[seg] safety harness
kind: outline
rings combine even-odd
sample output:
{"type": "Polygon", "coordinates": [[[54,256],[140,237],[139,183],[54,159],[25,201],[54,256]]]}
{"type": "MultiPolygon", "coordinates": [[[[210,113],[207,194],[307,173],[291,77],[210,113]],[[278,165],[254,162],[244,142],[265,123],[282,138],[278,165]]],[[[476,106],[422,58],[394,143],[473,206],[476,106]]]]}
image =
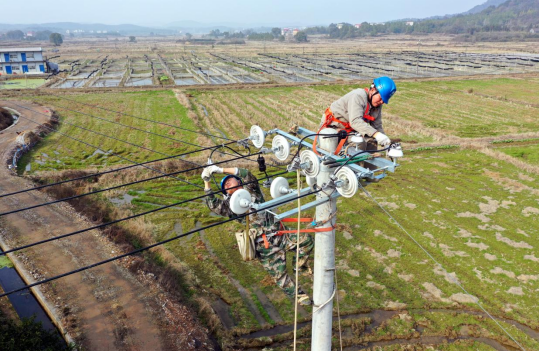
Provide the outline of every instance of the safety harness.
{"type": "MultiPolygon", "coordinates": [[[[291,234],[296,233],[299,231],[297,229],[293,230],[280,230],[270,234],[263,234],[261,235],[264,246],[267,250],[270,246],[270,244],[268,240],[268,236],[272,237],[275,236],[281,236],[285,234],[291,234]]],[[[316,226],[316,221],[312,218],[301,218],[298,220],[298,218],[286,218],[280,221],[281,225],[281,228],[285,228],[284,227],[283,223],[298,222],[304,222],[311,223],[316,226]]],[[[328,232],[334,230],[336,227],[330,226],[331,227],[317,228],[301,229],[299,232],[302,233],[328,232]]]]}
{"type": "MultiPolygon", "coordinates": [[[[341,131],[342,129],[348,134],[354,131],[349,122],[342,121],[336,118],[330,108],[328,107],[324,113],[325,119],[322,125],[317,134],[319,134],[324,128],[328,128],[334,122],[342,125],[341,131]]],[[[368,123],[375,121],[375,117],[374,117],[369,114],[370,110],[370,105],[368,102],[363,116],[363,120],[368,123]]],[[[347,136],[343,138],[339,137],[340,140],[335,152],[335,155],[339,154],[339,153],[347,140],[347,136]]],[[[320,155],[316,149],[318,135],[316,135],[314,139],[313,146],[313,151],[318,155],[320,155]]],[[[365,88],[365,90],[368,94],[369,89],[365,88]]]]}

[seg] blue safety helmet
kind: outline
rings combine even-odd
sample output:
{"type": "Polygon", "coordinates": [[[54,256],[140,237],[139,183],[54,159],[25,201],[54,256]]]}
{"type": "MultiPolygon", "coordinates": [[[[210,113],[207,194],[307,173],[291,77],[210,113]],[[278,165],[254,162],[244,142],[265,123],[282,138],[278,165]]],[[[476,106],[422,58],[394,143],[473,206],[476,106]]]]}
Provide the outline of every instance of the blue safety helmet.
{"type": "Polygon", "coordinates": [[[227,195],[227,193],[224,187],[227,180],[231,178],[234,178],[238,180],[241,186],[242,185],[243,185],[242,179],[239,177],[235,175],[226,175],[221,181],[221,185],[220,183],[221,190],[224,195],[227,195]]]}
{"type": "Polygon", "coordinates": [[[374,87],[376,88],[385,104],[388,104],[389,100],[397,90],[395,82],[390,78],[386,76],[385,76],[374,79],[374,87]]]}

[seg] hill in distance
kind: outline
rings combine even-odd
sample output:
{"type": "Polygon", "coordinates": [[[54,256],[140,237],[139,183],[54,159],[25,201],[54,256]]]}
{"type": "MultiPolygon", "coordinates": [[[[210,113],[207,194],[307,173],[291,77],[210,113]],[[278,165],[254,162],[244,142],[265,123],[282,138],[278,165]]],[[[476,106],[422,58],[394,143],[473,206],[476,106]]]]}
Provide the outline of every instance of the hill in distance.
{"type": "Polygon", "coordinates": [[[480,12],[486,9],[491,6],[497,7],[502,4],[508,1],[509,0],[489,0],[484,3],[476,6],[469,10],[461,14],[475,14],[480,12]]]}

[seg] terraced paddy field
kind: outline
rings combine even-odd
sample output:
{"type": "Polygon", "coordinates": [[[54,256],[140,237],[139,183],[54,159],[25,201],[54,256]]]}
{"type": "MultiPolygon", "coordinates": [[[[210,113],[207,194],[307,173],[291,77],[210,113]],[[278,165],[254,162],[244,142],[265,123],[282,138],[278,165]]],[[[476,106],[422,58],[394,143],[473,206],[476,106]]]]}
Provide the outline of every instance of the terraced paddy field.
{"type": "MultiPolygon", "coordinates": [[[[517,92],[520,80],[507,78],[485,81],[398,82],[399,92],[384,109],[386,134],[403,140],[405,155],[397,172],[365,189],[410,233],[409,237],[365,194],[338,200],[336,259],[343,346],[347,349],[401,350],[412,346],[421,351],[431,345],[437,350],[518,350],[518,346],[499,326],[503,327],[527,350],[539,350],[539,311],[535,297],[539,289],[537,239],[539,234],[538,137],[537,105],[517,103],[525,99],[517,92]],[[417,243],[426,249],[443,267],[434,264],[417,243]],[[478,301],[494,318],[494,322],[474,303],[478,301]],[[472,296],[465,294],[456,282],[463,285],[472,296]]],[[[237,223],[229,223],[174,241],[144,257],[178,272],[186,297],[199,305],[203,318],[215,332],[224,348],[288,350],[292,343],[293,304],[272,281],[258,261],[242,262],[233,233],[241,229],[237,223]]],[[[72,99],[234,139],[245,138],[252,124],[260,124],[265,130],[279,126],[282,130],[295,123],[315,131],[324,109],[336,98],[358,85],[327,85],[323,86],[203,91],[147,92],[68,96],[72,99]]],[[[108,220],[173,204],[171,208],[120,225],[132,233],[126,240],[136,248],[224,219],[211,215],[201,200],[184,202],[202,194],[202,181],[196,171],[179,174],[193,184],[164,178],[94,195],[72,204],[82,213],[105,212],[108,220]]],[[[196,147],[102,121],[63,109],[62,106],[203,146],[223,143],[221,139],[195,134],[52,97],[35,96],[27,98],[54,108],[62,120],[168,154],[176,154],[196,147]]],[[[95,150],[53,132],[22,160],[19,170],[31,165],[25,174],[43,182],[74,176],[73,169],[81,173],[127,163],[110,155],[91,155],[95,150]]],[[[60,131],[137,161],[159,158],[160,154],[60,123],[60,131]]],[[[50,194],[80,193],[154,176],[155,171],[133,169],[75,183],[75,187],[56,190],[50,194]]],[[[311,308],[300,308],[300,349],[309,349],[311,308]]],[[[186,169],[185,160],[164,163],[158,169],[170,171],[186,169]]],[[[300,275],[300,285],[312,294],[312,276],[300,275]]],[[[189,162],[206,163],[208,151],[186,158],[189,162]]],[[[262,179],[255,162],[243,161],[239,166],[251,168],[262,179]]],[[[335,318],[334,348],[339,347],[339,335],[335,318]]],[[[282,171],[276,167],[269,167],[271,175],[282,171]]],[[[289,174],[293,187],[295,174],[289,174]]],[[[538,84],[533,78],[526,83],[538,84]]],[[[233,145],[238,152],[247,152],[233,145]]]]}

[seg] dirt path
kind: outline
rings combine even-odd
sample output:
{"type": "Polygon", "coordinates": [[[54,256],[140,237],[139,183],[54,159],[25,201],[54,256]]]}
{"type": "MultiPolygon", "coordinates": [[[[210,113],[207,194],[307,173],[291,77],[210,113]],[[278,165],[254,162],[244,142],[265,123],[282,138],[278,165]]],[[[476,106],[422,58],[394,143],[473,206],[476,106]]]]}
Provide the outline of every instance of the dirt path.
{"type": "MultiPolygon", "coordinates": [[[[182,349],[177,340],[185,340],[184,348],[190,343],[193,350],[203,344],[190,337],[193,316],[189,316],[190,322],[185,324],[185,331],[178,327],[174,340],[176,345],[171,345],[168,328],[163,328],[167,323],[165,307],[158,304],[154,291],[143,285],[126,269],[117,263],[109,263],[84,272],[66,277],[40,287],[49,300],[63,311],[62,322],[68,331],[87,350],[159,350],[182,349]]],[[[117,249],[96,231],[83,234],[41,245],[25,250],[19,256],[36,280],[66,272],[112,256],[117,249]]],[[[0,224],[5,234],[4,238],[11,248],[91,226],[89,222],[75,213],[69,206],[63,204],[43,207],[2,217],[0,224]]],[[[39,123],[47,122],[48,116],[27,110],[21,111],[14,104],[0,101],[0,106],[7,106],[19,111],[23,116],[15,128],[0,134],[0,194],[33,186],[29,181],[14,175],[5,167],[9,151],[15,147],[16,131],[35,130],[37,125],[23,118],[27,117],[39,123]]],[[[48,201],[47,195],[34,191],[4,198],[0,202],[0,212],[2,212],[48,201]]],[[[26,102],[16,103],[50,115],[47,108],[26,102]]]]}

